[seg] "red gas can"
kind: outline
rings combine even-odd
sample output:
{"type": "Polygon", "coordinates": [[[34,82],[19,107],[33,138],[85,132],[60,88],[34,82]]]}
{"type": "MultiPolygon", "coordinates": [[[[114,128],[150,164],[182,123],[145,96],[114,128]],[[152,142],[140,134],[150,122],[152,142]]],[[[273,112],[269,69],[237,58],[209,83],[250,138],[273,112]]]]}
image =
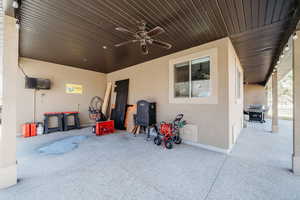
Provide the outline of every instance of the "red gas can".
{"type": "Polygon", "coordinates": [[[37,136],[37,128],[35,123],[31,123],[30,126],[30,136],[37,136]]]}
{"type": "Polygon", "coordinates": [[[25,124],[23,124],[22,129],[22,133],[23,137],[26,137],[24,138],[29,137],[31,136],[30,127],[31,129],[31,124],[27,123],[25,124]]]}
{"type": "Polygon", "coordinates": [[[24,137],[27,138],[25,137],[37,136],[37,131],[36,124],[34,123],[25,123],[27,124],[23,124],[22,129],[22,133],[23,137],[24,137]]]}

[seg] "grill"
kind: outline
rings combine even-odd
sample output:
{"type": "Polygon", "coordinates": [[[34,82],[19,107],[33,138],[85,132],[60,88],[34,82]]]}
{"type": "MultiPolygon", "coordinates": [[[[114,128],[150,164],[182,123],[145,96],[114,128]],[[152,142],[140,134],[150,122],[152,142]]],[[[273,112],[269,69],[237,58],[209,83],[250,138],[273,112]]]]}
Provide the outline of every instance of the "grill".
{"type": "Polygon", "coordinates": [[[264,105],[258,104],[251,104],[250,106],[249,104],[244,112],[244,114],[250,115],[249,116],[249,122],[253,121],[262,122],[260,123],[265,123],[265,113],[267,113],[268,109],[268,107],[264,105]]]}

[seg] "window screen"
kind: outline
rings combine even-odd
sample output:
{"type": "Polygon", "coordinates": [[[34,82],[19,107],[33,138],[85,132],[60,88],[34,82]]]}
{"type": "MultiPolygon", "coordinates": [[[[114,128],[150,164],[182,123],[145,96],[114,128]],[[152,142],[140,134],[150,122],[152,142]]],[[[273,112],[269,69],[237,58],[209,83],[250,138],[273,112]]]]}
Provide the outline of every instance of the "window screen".
{"type": "Polygon", "coordinates": [[[185,63],[175,64],[174,73],[174,96],[177,97],[189,97],[189,76],[189,62],[183,62],[185,63]]]}
{"type": "Polygon", "coordinates": [[[191,96],[194,97],[205,97],[210,96],[210,61],[209,57],[205,58],[197,59],[191,61],[191,96]]]}

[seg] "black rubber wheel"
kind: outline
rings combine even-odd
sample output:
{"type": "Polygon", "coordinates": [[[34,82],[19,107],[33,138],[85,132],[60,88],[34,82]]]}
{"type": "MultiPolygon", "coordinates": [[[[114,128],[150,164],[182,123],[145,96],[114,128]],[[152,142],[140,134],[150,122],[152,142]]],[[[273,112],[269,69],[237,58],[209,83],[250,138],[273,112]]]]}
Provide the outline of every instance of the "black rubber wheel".
{"type": "Polygon", "coordinates": [[[154,139],[154,143],[159,146],[159,144],[160,146],[162,142],[160,137],[158,136],[157,135],[154,139]]]}
{"type": "Polygon", "coordinates": [[[182,138],[179,136],[175,136],[174,141],[176,144],[181,144],[182,142],[182,138]]]}
{"type": "Polygon", "coordinates": [[[173,145],[172,140],[167,140],[163,143],[165,143],[165,147],[168,149],[172,149],[173,145]]]}

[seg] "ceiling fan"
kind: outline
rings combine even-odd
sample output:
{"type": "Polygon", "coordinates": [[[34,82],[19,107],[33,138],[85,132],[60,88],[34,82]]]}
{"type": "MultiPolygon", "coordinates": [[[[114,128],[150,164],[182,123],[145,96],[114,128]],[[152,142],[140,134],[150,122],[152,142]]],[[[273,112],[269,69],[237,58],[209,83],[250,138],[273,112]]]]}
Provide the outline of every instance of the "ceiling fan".
{"type": "Polygon", "coordinates": [[[165,32],[165,30],[159,26],[156,27],[148,31],[147,28],[146,22],[142,21],[138,24],[137,30],[138,31],[134,32],[122,27],[120,27],[114,28],[118,31],[128,34],[130,34],[134,39],[122,42],[113,46],[118,47],[125,45],[133,43],[139,43],[141,48],[141,52],[145,55],[148,54],[148,45],[149,45],[153,44],[166,49],[169,49],[173,46],[170,44],[159,40],[153,39],[153,38],[165,32]]]}

